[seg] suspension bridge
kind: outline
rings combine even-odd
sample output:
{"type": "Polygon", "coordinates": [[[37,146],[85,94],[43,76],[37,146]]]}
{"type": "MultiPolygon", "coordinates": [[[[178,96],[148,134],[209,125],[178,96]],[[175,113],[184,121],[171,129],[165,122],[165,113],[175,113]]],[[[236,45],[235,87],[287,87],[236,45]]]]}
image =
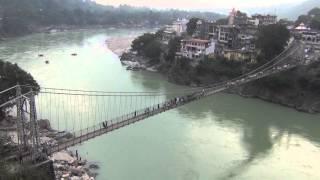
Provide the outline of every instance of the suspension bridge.
{"type": "Polygon", "coordinates": [[[0,96],[11,95],[12,99],[0,105],[0,108],[10,107],[14,107],[14,114],[17,118],[17,151],[12,153],[12,156],[8,156],[6,160],[34,161],[38,159],[40,153],[48,155],[76,145],[94,138],[156,115],[218,93],[230,88],[237,87],[262,78],[268,76],[291,69],[302,63],[304,59],[304,43],[294,40],[288,46],[283,52],[273,59],[251,71],[231,80],[197,88],[189,88],[173,92],[116,92],[94,91],[63,89],[40,87],[40,89],[27,85],[17,85],[0,92],[0,96]],[[42,142],[42,138],[50,133],[42,129],[38,125],[40,119],[49,119],[53,130],[50,132],[55,133],[56,143],[42,142]]]}

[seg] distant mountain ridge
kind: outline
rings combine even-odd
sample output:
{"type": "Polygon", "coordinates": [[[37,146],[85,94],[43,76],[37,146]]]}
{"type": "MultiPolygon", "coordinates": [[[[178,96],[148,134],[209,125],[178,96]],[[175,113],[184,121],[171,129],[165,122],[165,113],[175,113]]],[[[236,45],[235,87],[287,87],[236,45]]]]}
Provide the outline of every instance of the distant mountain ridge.
{"type": "Polygon", "coordinates": [[[282,11],[282,13],[279,13],[279,16],[285,18],[287,18],[291,20],[295,20],[301,15],[306,14],[312,9],[316,7],[320,7],[320,0],[308,0],[304,2],[303,2],[300,4],[290,8],[285,11],[282,11]]]}
{"type": "Polygon", "coordinates": [[[168,24],[179,18],[187,18],[196,17],[211,20],[216,20],[225,16],[211,12],[187,11],[171,9],[169,10],[159,10],[155,9],[134,7],[126,5],[122,5],[118,7],[108,6],[98,4],[94,1],[88,0],[0,0],[0,34],[8,35],[9,34],[15,35],[24,34],[34,31],[33,29],[40,27],[57,26],[63,25],[82,26],[98,25],[109,26],[118,26],[139,27],[156,26],[168,24]]]}

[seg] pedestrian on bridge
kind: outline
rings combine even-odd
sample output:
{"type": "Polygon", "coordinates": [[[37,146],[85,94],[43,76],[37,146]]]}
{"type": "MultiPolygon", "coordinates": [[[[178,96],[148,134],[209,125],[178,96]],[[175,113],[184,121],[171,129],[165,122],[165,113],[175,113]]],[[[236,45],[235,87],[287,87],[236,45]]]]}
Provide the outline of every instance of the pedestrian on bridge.
{"type": "Polygon", "coordinates": [[[78,157],[80,157],[78,155],[78,151],[76,149],[76,157],[78,161],[78,157]]]}
{"type": "Polygon", "coordinates": [[[23,155],[19,154],[19,161],[21,165],[23,161],[23,160],[22,156],[23,155]]]}
{"type": "Polygon", "coordinates": [[[106,123],[104,122],[102,123],[104,128],[107,128],[106,123]]]}

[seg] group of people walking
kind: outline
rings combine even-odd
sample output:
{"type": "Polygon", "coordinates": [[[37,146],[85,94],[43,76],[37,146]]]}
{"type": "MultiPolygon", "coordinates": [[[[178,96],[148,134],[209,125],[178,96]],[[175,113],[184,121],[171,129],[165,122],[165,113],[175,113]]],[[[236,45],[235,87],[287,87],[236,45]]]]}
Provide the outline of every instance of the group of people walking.
{"type": "MultiPolygon", "coordinates": [[[[149,107],[144,109],[144,115],[149,114],[150,114],[156,110],[158,110],[161,108],[165,109],[163,110],[168,110],[181,104],[195,100],[201,97],[205,96],[205,91],[204,89],[200,92],[196,92],[190,95],[185,96],[181,97],[174,97],[174,98],[167,101],[163,104],[158,104],[152,108],[149,107]]],[[[106,121],[102,123],[103,128],[108,128],[108,121],[106,121]]],[[[133,114],[133,117],[136,118],[139,114],[136,110],[133,114]]]]}

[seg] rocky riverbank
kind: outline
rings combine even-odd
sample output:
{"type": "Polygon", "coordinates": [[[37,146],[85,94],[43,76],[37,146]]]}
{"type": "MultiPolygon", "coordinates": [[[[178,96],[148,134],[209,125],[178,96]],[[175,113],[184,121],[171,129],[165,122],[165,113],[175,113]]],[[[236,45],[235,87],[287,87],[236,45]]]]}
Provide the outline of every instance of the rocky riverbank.
{"type": "MultiPolygon", "coordinates": [[[[99,168],[97,164],[92,162],[89,162],[80,156],[77,151],[64,150],[56,153],[44,158],[52,160],[55,173],[55,179],[72,180],[94,180],[97,175],[96,170],[99,168]]],[[[40,134],[40,144],[44,147],[49,148],[56,145],[60,142],[67,140],[73,137],[73,135],[67,132],[62,131],[62,132],[57,131],[51,128],[50,121],[48,120],[39,120],[38,122],[40,134]]],[[[1,137],[6,137],[7,141],[5,149],[1,150],[1,154],[10,154],[10,151],[14,150],[17,143],[16,119],[12,117],[9,117],[1,121],[0,128],[1,137]]],[[[46,155],[44,153],[41,157],[46,155]]]]}
{"type": "Polygon", "coordinates": [[[127,67],[127,70],[131,70],[135,71],[140,70],[145,70],[153,72],[157,72],[159,70],[160,64],[156,64],[151,61],[150,60],[150,59],[140,56],[139,56],[134,53],[129,51],[124,53],[120,56],[120,60],[122,64],[123,65],[127,67]]]}
{"type": "Polygon", "coordinates": [[[97,173],[93,171],[99,168],[97,164],[89,163],[85,160],[79,156],[77,150],[76,152],[64,150],[53,154],[53,155],[48,158],[53,161],[56,179],[73,180],[94,180],[97,175],[97,173]]]}
{"type": "MultiPolygon", "coordinates": [[[[48,157],[53,163],[56,179],[77,180],[92,180],[96,177],[97,173],[92,171],[99,167],[95,164],[90,162],[90,163],[79,155],[77,149],[75,152],[68,150],[65,150],[55,153],[48,157]]],[[[54,146],[61,142],[65,141],[73,137],[73,135],[67,132],[59,132],[52,129],[49,120],[40,120],[38,121],[41,136],[40,139],[41,144],[47,147],[54,146]]]]}
{"type": "MultiPolygon", "coordinates": [[[[316,62],[309,65],[302,65],[297,67],[292,70],[275,75],[271,77],[267,77],[240,87],[226,91],[228,93],[238,94],[238,95],[249,98],[257,98],[269,102],[278,104],[295,109],[302,112],[311,113],[320,113],[320,90],[320,62],[316,62]]],[[[156,64],[152,64],[148,58],[142,57],[137,55],[133,52],[125,52],[120,59],[122,64],[126,66],[130,70],[146,70],[157,71],[167,76],[169,81],[180,85],[197,86],[202,86],[208,84],[225,80],[223,75],[219,76],[204,75],[195,77],[195,75],[189,72],[194,71],[192,66],[187,70],[176,68],[168,68],[164,63],[156,64]]]]}

